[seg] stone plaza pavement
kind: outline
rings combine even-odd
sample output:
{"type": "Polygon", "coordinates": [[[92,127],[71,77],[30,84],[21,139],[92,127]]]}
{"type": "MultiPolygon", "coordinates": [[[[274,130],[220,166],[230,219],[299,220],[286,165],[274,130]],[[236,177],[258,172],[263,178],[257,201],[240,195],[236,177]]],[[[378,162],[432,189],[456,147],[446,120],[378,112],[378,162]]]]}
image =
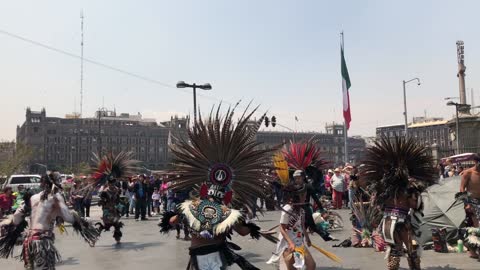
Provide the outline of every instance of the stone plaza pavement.
{"type": "MultiPolygon", "coordinates": [[[[157,224],[158,218],[153,217],[149,220],[136,222],[133,218],[122,220],[125,224],[123,242],[120,246],[115,245],[111,232],[104,232],[100,240],[94,248],[90,248],[81,238],[73,233],[67,226],[68,234],[60,235],[56,229],[57,236],[56,245],[62,254],[63,262],[56,268],[62,270],[81,270],[117,269],[134,270],[185,269],[189,258],[188,253],[189,242],[175,239],[174,231],[168,235],[160,235],[157,224]]],[[[331,261],[315,250],[310,250],[317,263],[317,269],[328,270],[339,269],[352,270],[361,269],[376,270],[385,269],[384,253],[375,253],[373,249],[339,248],[331,248],[332,242],[327,243],[317,236],[312,236],[312,242],[338,255],[344,261],[340,264],[331,261]]],[[[423,269],[431,270],[436,269],[451,270],[472,269],[480,269],[480,262],[469,258],[466,254],[458,254],[452,253],[446,254],[436,253],[432,251],[425,251],[422,260],[423,269]]],[[[243,248],[240,253],[260,269],[271,270],[276,268],[265,263],[269,258],[275,246],[266,240],[255,241],[247,237],[241,237],[235,236],[233,241],[243,248]]],[[[263,229],[268,229],[278,224],[280,211],[265,213],[258,223],[263,229]]],[[[340,210],[347,227],[342,231],[333,232],[334,236],[342,240],[349,236],[350,228],[347,210],[340,210]]],[[[0,260],[0,269],[23,269],[22,263],[13,259],[0,260]]],[[[96,207],[92,209],[92,219],[98,219],[100,215],[100,209],[96,207]]],[[[402,268],[408,269],[406,260],[402,259],[402,268]]],[[[238,269],[235,265],[232,269],[238,269]]]]}

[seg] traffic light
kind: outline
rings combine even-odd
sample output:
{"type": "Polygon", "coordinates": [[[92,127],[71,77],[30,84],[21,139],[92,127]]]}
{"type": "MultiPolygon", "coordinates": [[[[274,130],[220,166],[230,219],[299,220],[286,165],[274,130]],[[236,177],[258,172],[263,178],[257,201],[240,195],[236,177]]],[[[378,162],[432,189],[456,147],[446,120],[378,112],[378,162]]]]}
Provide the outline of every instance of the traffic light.
{"type": "Polygon", "coordinates": [[[265,126],[268,127],[270,122],[268,117],[265,117],[265,126]]]}
{"type": "Polygon", "coordinates": [[[273,116],[272,115],[271,122],[272,127],[275,127],[276,125],[276,118],[277,117],[273,116]]]}

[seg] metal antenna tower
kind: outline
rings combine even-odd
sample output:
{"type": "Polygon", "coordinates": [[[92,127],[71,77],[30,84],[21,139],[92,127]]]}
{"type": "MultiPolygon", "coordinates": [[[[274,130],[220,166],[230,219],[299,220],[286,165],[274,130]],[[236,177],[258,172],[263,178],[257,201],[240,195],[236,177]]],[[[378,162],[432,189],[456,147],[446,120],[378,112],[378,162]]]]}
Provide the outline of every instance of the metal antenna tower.
{"type": "Polygon", "coordinates": [[[83,64],[84,60],[83,56],[84,46],[84,20],[83,9],[80,14],[81,24],[81,58],[80,77],[80,117],[82,117],[83,111],[83,64]]]}

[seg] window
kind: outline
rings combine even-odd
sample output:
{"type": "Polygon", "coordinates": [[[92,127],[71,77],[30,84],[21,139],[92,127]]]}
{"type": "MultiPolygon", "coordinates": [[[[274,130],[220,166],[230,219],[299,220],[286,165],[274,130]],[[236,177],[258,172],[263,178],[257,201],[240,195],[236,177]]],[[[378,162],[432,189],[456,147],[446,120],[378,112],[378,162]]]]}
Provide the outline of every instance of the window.
{"type": "Polygon", "coordinates": [[[27,184],[38,183],[40,182],[40,178],[39,177],[21,176],[19,177],[15,177],[11,178],[9,185],[10,184],[27,184]]]}

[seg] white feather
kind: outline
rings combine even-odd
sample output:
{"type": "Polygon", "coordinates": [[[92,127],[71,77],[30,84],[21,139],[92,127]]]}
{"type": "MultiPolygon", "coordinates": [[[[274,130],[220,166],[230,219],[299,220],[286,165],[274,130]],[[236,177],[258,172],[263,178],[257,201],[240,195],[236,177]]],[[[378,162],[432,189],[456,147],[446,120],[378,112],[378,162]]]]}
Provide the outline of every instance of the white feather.
{"type": "Polygon", "coordinates": [[[215,235],[218,235],[223,233],[227,231],[238,222],[238,221],[241,216],[241,215],[240,211],[233,209],[229,210],[231,211],[228,217],[223,221],[215,227],[215,235]]]}
{"type": "Polygon", "coordinates": [[[189,222],[189,226],[194,230],[196,231],[200,231],[201,227],[201,223],[192,213],[190,209],[191,204],[192,206],[192,201],[188,200],[179,205],[182,212],[185,216],[189,222]]]}

